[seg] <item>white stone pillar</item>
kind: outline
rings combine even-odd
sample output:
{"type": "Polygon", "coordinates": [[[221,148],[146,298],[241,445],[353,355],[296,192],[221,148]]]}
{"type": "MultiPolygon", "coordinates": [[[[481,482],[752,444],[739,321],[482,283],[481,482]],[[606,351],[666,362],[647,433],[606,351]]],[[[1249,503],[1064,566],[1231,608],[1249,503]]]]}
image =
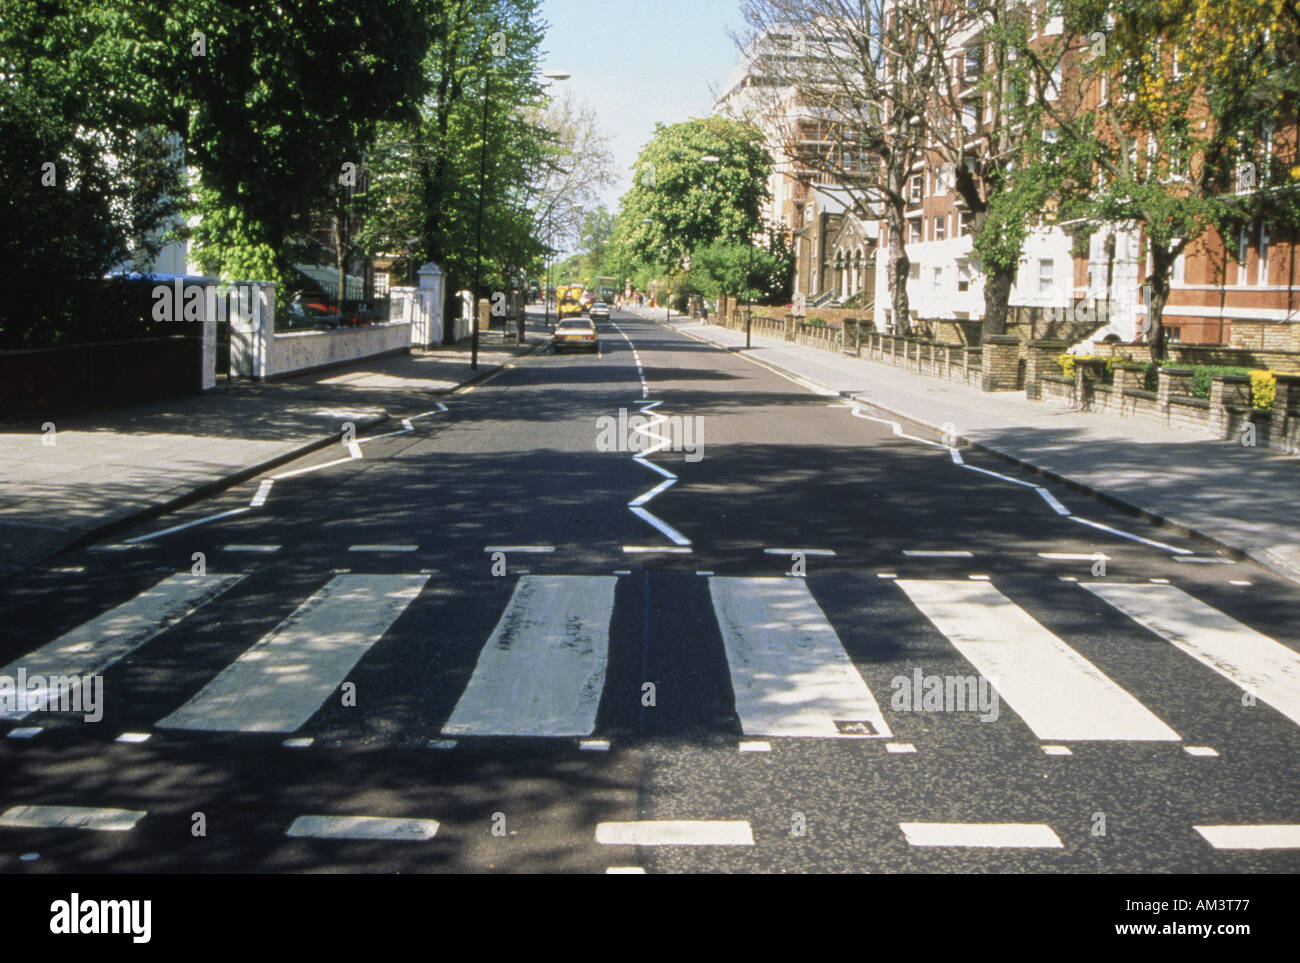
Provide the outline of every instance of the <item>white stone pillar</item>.
{"type": "Polygon", "coordinates": [[[443,294],[444,272],[436,263],[430,262],[419,268],[417,272],[424,328],[420,340],[412,339],[413,345],[426,348],[433,348],[441,345],[444,339],[443,307],[445,299],[443,294]]]}

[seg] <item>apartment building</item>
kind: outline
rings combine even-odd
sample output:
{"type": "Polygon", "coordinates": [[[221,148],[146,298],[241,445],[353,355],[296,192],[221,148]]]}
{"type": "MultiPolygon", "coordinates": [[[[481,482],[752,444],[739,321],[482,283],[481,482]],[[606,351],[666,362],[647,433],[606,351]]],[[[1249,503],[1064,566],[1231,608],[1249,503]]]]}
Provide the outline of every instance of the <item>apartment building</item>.
{"type": "MultiPolygon", "coordinates": [[[[1300,297],[1295,270],[1296,237],[1255,221],[1226,239],[1211,227],[1176,260],[1163,320],[1168,341],[1300,351],[1300,297]]],[[[1012,317],[1066,321],[1059,329],[1083,332],[1084,346],[1100,340],[1142,341],[1146,308],[1143,286],[1151,269],[1146,237],[1139,224],[1110,224],[1075,238],[1071,224],[1047,224],[1029,233],[1009,301],[1012,317]]],[[[952,171],[935,149],[916,165],[909,183],[906,236],[894,238],[881,225],[876,276],[877,326],[893,331],[885,267],[892,244],[902,244],[911,262],[908,290],[913,325],[934,336],[976,338],[984,307],[983,277],[970,234],[970,215],[953,185],[952,171]]],[[[972,133],[986,120],[987,102],[976,88],[986,57],[980,23],[955,33],[949,59],[967,89],[962,93],[961,116],[950,119],[972,133]]],[[[1049,96],[1083,96],[1086,109],[1113,95],[1103,79],[1082,91],[1079,76],[1068,67],[1056,75],[1049,96]]],[[[1287,167],[1300,164],[1294,121],[1272,138],[1287,167]]],[[[1035,24],[1040,37],[1059,36],[1063,22],[1037,1],[1035,24]]],[[[1137,150],[1154,153],[1157,145],[1142,140],[1137,150]]],[[[1268,189],[1266,184],[1250,183],[1241,189],[1268,189]]]]}
{"type": "Polygon", "coordinates": [[[795,260],[794,295],[812,304],[853,299],[861,306],[869,304],[874,291],[875,249],[879,228],[877,217],[854,202],[850,192],[824,171],[815,170],[799,159],[812,147],[821,143],[818,119],[794,87],[775,78],[798,71],[801,53],[795,31],[769,30],[763,31],[742,53],[738,63],[715,100],[714,110],[717,114],[753,124],[761,131],[773,161],[768,187],[770,196],[761,214],[770,229],[790,231],[795,260]],[[769,69],[774,60],[782,65],[776,70],[769,69]]]}

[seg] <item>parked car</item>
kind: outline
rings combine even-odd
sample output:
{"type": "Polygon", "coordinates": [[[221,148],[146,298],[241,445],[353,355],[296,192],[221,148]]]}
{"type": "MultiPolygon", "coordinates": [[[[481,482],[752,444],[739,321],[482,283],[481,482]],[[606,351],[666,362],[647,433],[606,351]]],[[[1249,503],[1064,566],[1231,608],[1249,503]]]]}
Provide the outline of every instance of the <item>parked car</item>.
{"type": "Polygon", "coordinates": [[[608,320],[610,316],[610,309],[608,304],[603,301],[596,301],[591,306],[589,314],[593,320],[599,317],[608,320]]]}
{"type": "Polygon", "coordinates": [[[553,336],[553,346],[556,353],[567,350],[585,350],[595,353],[599,353],[599,340],[595,324],[590,318],[577,317],[562,319],[557,323],[553,336]]]}
{"type": "Polygon", "coordinates": [[[338,306],[324,297],[307,293],[294,295],[285,308],[283,328],[287,330],[300,329],[334,329],[350,324],[351,320],[339,311],[338,306]]]}

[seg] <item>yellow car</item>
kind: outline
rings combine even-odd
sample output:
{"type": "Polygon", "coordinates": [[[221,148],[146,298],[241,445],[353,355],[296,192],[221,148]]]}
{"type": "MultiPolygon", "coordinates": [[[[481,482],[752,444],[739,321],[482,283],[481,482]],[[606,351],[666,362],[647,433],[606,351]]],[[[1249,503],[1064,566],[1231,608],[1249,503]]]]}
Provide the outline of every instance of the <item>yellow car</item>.
{"type": "Polygon", "coordinates": [[[580,316],[583,312],[582,305],[578,299],[571,297],[565,297],[560,300],[558,310],[558,314],[561,319],[580,316]]]}

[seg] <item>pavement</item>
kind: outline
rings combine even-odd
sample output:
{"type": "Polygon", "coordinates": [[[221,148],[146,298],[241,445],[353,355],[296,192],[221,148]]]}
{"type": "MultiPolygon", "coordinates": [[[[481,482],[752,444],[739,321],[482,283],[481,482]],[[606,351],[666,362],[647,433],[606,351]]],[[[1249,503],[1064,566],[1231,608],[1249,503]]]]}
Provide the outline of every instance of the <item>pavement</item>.
{"type": "MultiPolygon", "coordinates": [[[[1247,558],[1300,583],[1300,462],[1296,457],[1103,413],[1084,413],[1048,402],[1029,401],[1019,392],[986,393],[967,385],[924,376],[879,363],[754,335],[751,350],[744,350],[745,333],[677,316],[670,321],[673,328],[814,384],[889,416],[942,434],[946,425],[964,443],[1140,515],[1180,533],[1203,539],[1231,555],[1247,558]]],[[[641,310],[642,317],[663,322],[664,312],[641,310]]]]}
{"type": "Polygon", "coordinates": [[[356,433],[375,427],[425,397],[443,395],[488,376],[515,357],[536,350],[549,339],[540,319],[530,320],[526,345],[503,342],[498,333],[482,334],[478,370],[471,369],[469,343],[362,361],[294,378],[264,382],[235,381],[205,393],[37,422],[2,422],[0,430],[0,577],[174,509],[340,440],[349,424],[356,433]]]}

